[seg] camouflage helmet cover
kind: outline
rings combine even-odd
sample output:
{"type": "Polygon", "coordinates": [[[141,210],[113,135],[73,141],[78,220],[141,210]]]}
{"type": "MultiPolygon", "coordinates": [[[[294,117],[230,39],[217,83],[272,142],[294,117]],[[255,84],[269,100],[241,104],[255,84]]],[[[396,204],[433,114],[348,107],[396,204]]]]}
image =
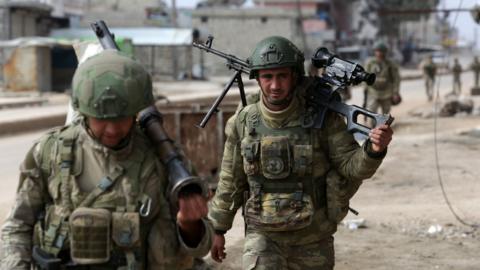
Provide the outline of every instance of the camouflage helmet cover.
{"type": "Polygon", "coordinates": [[[72,97],[72,101],[74,108],[84,115],[101,119],[122,118],[120,117],[134,116],[141,110],[147,107],[153,103],[152,84],[150,75],[139,63],[118,51],[112,50],[106,50],[88,59],[78,67],[74,75],[72,85],[73,90],[72,97]]]}
{"type": "Polygon", "coordinates": [[[374,50],[377,50],[385,53],[386,51],[387,53],[388,48],[385,42],[381,41],[379,41],[374,44],[374,50]]]}
{"type": "Polygon", "coordinates": [[[250,79],[255,78],[258,70],[285,67],[293,67],[300,75],[304,75],[304,55],[293,43],[284,37],[276,36],[271,36],[260,41],[256,46],[251,56],[248,60],[250,67],[250,79]]]}

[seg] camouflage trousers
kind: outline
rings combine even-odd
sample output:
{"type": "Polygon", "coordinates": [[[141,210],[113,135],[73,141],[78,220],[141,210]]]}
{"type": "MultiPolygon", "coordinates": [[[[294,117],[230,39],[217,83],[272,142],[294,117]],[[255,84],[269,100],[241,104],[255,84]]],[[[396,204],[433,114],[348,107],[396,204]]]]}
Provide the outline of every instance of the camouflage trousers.
{"type": "Polygon", "coordinates": [[[367,102],[367,110],[374,112],[378,112],[379,107],[380,108],[382,109],[382,113],[387,114],[390,112],[391,108],[391,97],[389,97],[384,99],[380,99],[372,97],[368,97],[367,102]]]}
{"type": "Polygon", "coordinates": [[[460,95],[461,93],[461,83],[460,78],[458,78],[454,77],[453,82],[453,87],[452,92],[457,95],[460,95]]]}
{"type": "Polygon", "coordinates": [[[432,101],[433,100],[434,92],[435,78],[431,77],[427,77],[425,80],[426,93],[427,95],[428,101],[432,101]]]}
{"type": "Polygon", "coordinates": [[[250,232],[246,235],[243,258],[243,270],[250,270],[254,269],[259,270],[307,270],[311,269],[320,270],[330,270],[334,268],[334,239],[332,235],[321,241],[302,245],[291,245],[281,244],[266,236],[260,233],[254,232],[250,232]]]}

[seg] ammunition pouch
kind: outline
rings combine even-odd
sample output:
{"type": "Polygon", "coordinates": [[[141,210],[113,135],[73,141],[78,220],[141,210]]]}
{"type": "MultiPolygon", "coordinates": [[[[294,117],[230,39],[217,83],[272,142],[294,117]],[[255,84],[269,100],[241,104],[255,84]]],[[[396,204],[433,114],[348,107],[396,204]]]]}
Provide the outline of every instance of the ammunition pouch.
{"type": "Polygon", "coordinates": [[[78,264],[100,264],[108,262],[110,258],[111,243],[110,242],[110,226],[112,217],[110,211],[103,209],[99,209],[85,208],[81,207],[76,209],[70,216],[70,228],[71,232],[70,243],[70,255],[72,261],[78,264]]]}
{"type": "Polygon", "coordinates": [[[292,231],[304,228],[311,224],[315,208],[311,196],[303,192],[303,187],[301,183],[274,183],[271,188],[288,191],[296,187],[298,191],[292,192],[279,193],[275,192],[269,188],[264,189],[259,187],[254,189],[251,196],[247,201],[245,207],[245,219],[248,227],[263,231],[292,231]]]}
{"type": "Polygon", "coordinates": [[[288,137],[284,136],[264,136],[261,141],[261,154],[260,152],[262,174],[265,178],[270,179],[283,179],[289,176],[291,171],[292,163],[292,153],[290,153],[290,149],[288,139],[288,137]]]}
{"type": "Polygon", "coordinates": [[[140,217],[138,213],[134,212],[113,212],[112,215],[112,238],[116,245],[122,249],[130,249],[139,248],[141,244],[140,233],[140,217]]]}

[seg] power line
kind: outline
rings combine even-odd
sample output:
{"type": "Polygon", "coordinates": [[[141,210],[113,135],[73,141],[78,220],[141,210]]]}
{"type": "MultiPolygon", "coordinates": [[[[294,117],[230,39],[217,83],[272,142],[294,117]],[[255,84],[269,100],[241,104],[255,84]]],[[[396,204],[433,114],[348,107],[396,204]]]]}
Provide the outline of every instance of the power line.
{"type": "MultiPolygon", "coordinates": [[[[437,131],[438,109],[438,101],[440,97],[440,80],[443,76],[439,76],[439,78],[437,81],[436,94],[434,102],[434,142],[435,158],[436,168],[439,184],[440,185],[443,197],[450,211],[453,215],[461,224],[474,228],[479,228],[480,226],[479,224],[470,223],[461,218],[454,209],[448,197],[444,186],[439,160],[438,144],[437,135],[438,129],[437,131]]],[[[459,12],[457,12],[454,20],[453,25],[455,27],[459,12]]],[[[457,10],[461,10],[461,7],[463,3],[463,0],[461,0],[459,6],[457,10]]],[[[447,59],[451,59],[451,50],[449,50],[447,59]]]]}

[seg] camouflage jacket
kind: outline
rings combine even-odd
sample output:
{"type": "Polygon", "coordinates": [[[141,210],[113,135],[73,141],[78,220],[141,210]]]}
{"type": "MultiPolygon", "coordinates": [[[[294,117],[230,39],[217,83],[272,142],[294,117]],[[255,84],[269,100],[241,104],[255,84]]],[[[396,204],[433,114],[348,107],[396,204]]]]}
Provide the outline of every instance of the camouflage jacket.
{"type": "Polygon", "coordinates": [[[422,63],[422,67],[424,75],[427,77],[431,78],[435,78],[437,71],[437,66],[434,64],[436,63],[425,61],[427,62],[422,63]]]}
{"type": "MultiPolygon", "coordinates": [[[[335,113],[331,112],[326,115],[324,127],[320,129],[302,129],[313,134],[312,144],[313,148],[312,173],[310,179],[323,179],[333,168],[350,181],[360,181],[372,176],[380,164],[385,154],[377,155],[371,154],[370,143],[365,143],[362,148],[357,144],[352,135],[346,131],[346,125],[343,119],[335,113]]],[[[245,193],[250,190],[249,179],[246,173],[245,156],[242,141],[248,134],[242,130],[246,127],[245,119],[249,119],[249,114],[253,111],[260,112],[260,118],[265,122],[265,116],[261,110],[257,110],[254,106],[262,106],[261,101],[239,110],[228,120],[225,132],[227,136],[224,151],[218,187],[209,212],[209,217],[216,231],[228,231],[231,227],[236,211],[246,202],[245,193]]],[[[311,242],[322,239],[333,234],[336,230],[337,223],[328,219],[325,206],[315,209],[311,223],[306,227],[295,231],[295,233],[276,231],[262,231],[273,239],[287,243],[298,244],[311,242]]],[[[278,126],[282,119],[273,119],[278,122],[274,132],[279,132],[291,128],[299,128],[299,119],[302,115],[302,111],[305,107],[304,100],[301,94],[303,85],[296,88],[298,103],[297,107],[293,112],[289,111],[282,115],[288,120],[278,126]]],[[[248,227],[248,231],[256,229],[248,227]]]]}
{"type": "MultiPolygon", "coordinates": [[[[210,250],[212,231],[210,223],[204,220],[205,234],[197,247],[191,248],[185,244],[171,212],[166,198],[167,186],[167,177],[165,169],[155,156],[149,141],[138,128],[134,128],[133,134],[127,146],[117,151],[105,147],[89,136],[82,124],[78,124],[51,131],[41,138],[29,151],[21,167],[20,180],[17,191],[16,200],[9,216],[2,228],[2,237],[4,256],[1,262],[1,269],[30,269],[32,249],[33,245],[43,246],[47,240],[48,230],[39,236],[36,232],[39,216],[46,213],[46,218],[40,220],[46,228],[49,222],[53,223],[53,215],[49,217],[52,209],[59,209],[67,199],[75,210],[91,194],[88,182],[103,176],[110,176],[114,183],[102,193],[95,197],[89,207],[95,209],[106,209],[111,212],[124,211],[138,213],[140,204],[146,197],[151,200],[151,209],[147,215],[140,216],[140,244],[133,249],[141,256],[139,269],[181,269],[193,262],[193,257],[202,257],[210,250]],[[66,191],[57,177],[61,172],[62,142],[59,138],[66,132],[73,134],[74,141],[72,150],[73,158],[69,187],[66,191]],[[121,173],[112,176],[118,168],[121,173]]],[[[62,248],[69,249],[67,237],[62,248]]],[[[112,239],[112,249],[116,247],[112,239]]]]}
{"type": "Polygon", "coordinates": [[[451,70],[452,70],[453,76],[455,80],[459,80],[462,72],[463,70],[462,71],[462,66],[459,64],[454,64],[451,70]]]}
{"type": "Polygon", "coordinates": [[[374,84],[370,86],[367,86],[368,96],[373,98],[380,99],[386,99],[391,97],[395,94],[399,94],[400,84],[400,75],[398,67],[394,62],[388,59],[381,61],[377,60],[376,58],[372,58],[367,62],[366,67],[366,71],[372,73],[376,74],[376,79],[374,84]]]}
{"type": "Polygon", "coordinates": [[[475,73],[480,73],[480,61],[473,61],[470,65],[470,69],[475,73]]]}

